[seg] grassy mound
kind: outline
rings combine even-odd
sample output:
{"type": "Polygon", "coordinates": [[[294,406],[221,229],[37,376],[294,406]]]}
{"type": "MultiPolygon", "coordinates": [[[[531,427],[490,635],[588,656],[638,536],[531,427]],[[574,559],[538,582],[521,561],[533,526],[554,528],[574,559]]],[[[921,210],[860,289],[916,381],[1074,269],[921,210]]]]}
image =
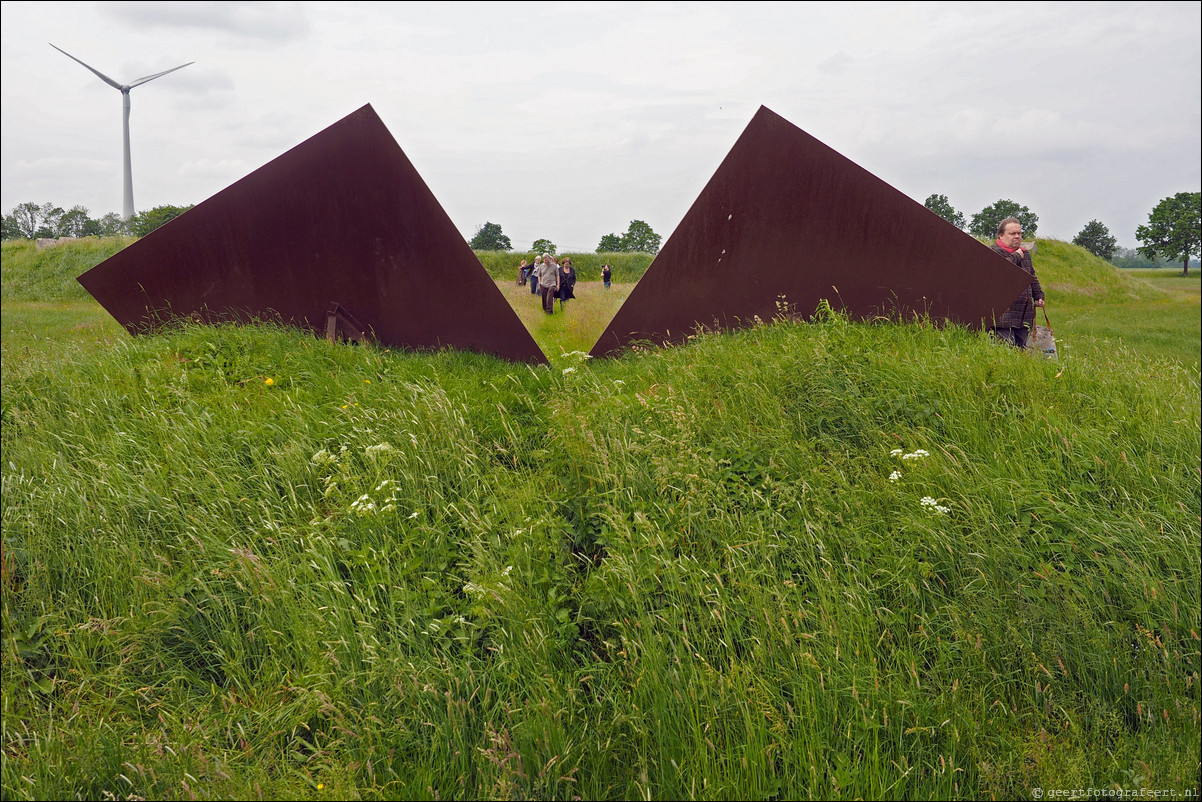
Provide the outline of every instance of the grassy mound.
{"type": "Polygon", "coordinates": [[[32,240],[3,241],[0,289],[6,302],[16,301],[33,302],[85,300],[91,297],[77,281],[77,277],[136,240],[125,237],[89,237],[38,250],[32,240]]]}
{"type": "Polygon", "coordinates": [[[1076,245],[1057,240],[1041,240],[1033,256],[1036,269],[1045,292],[1059,304],[1078,306],[1098,304],[1115,304],[1133,301],[1155,301],[1164,297],[1164,291],[1096,256],[1076,245]]]}
{"type": "Polygon", "coordinates": [[[1029,358],[957,327],[852,324],[829,312],[810,323],[778,323],[610,361],[531,369],[467,354],[418,355],[333,345],[284,328],[192,328],[127,340],[105,352],[64,347],[53,360],[3,364],[3,796],[7,798],[256,798],[874,798],[1027,797],[1033,787],[1194,788],[1199,780],[1200,408],[1197,370],[1120,350],[1060,365],[1029,358]]]}

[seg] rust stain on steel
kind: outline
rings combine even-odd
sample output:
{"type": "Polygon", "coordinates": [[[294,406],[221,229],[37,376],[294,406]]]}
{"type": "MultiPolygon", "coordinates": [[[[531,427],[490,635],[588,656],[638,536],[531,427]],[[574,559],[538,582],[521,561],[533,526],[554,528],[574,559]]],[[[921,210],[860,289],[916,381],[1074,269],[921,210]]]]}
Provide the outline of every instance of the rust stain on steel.
{"type": "Polygon", "coordinates": [[[455,348],[493,354],[512,361],[546,364],[545,356],[374,110],[366,105],[83,274],[78,280],[127,330],[136,335],[183,316],[206,322],[276,320],[306,328],[323,337],[339,332],[353,340],[356,329],[382,345],[416,349],[455,348]]]}
{"type": "Polygon", "coordinates": [[[781,298],[795,314],[809,315],[823,298],[855,318],[916,312],[976,327],[1004,311],[1032,278],[984,245],[765,107],[760,108],[592,349],[592,356],[612,355],[636,342],[679,343],[698,329],[738,329],[778,315],[781,298]]]}

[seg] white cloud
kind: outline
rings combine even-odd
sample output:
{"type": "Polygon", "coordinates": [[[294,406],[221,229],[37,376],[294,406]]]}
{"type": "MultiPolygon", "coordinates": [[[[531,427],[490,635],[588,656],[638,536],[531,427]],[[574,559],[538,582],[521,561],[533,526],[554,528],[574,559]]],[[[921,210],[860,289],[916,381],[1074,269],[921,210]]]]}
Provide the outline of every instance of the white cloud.
{"type": "Polygon", "coordinates": [[[30,200],[86,205],[97,214],[120,207],[120,100],[116,92],[44,44],[51,41],[117,79],[128,80],[194,59],[196,64],[134,90],[132,121],[135,198],[139,205],[197,203],[365,104],[371,103],[466,237],[484,220],[498,221],[515,243],[541,236],[585,248],[639,217],[666,238],[762,103],[914,198],[942,192],[967,216],[1003,196],[1028,205],[1040,215],[1040,233],[1070,238],[1090,219],[1101,219],[1126,246],[1158,198],[1198,188],[1202,129],[1198,3],[1043,4],[999,7],[953,3],[201,3],[27,3],[2,5],[2,209],[30,200]]]}

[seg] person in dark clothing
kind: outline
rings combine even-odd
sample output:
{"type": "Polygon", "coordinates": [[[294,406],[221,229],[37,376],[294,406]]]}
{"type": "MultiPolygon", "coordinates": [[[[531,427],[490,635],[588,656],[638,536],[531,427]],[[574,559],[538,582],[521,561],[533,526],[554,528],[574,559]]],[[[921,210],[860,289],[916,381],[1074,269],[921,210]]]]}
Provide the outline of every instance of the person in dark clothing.
{"type": "Polygon", "coordinates": [[[543,262],[543,257],[539,255],[535,257],[533,265],[528,269],[528,276],[530,283],[530,292],[535,295],[539,295],[539,285],[537,276],[540,268],[543,262]]]}
{"type": "Polygon", "coordinates": [[[573,290],[576,282],[576,274],[571,262],[571,258],[565,256],[559,269],[559,287],[557,295],[560,301],[561,310],[563,309],[567,300],[575,298],[573,290]]]}
{"type": "MultiPolygon", "coordinates": [[[[1020,349],[1026,348],[1028,335],[1034,328],[1036,307],[1045,307],[1045,295],[1038,279],[1034,278],[1007,310],[995,320],[990,330],[993,336],[1020,349]]],[[[1016,218],[1008,217],[999,223],[997,241],[989,247],[1035,278],[1035,273],[1030,252],[1022,247],[1022,225],[1016,218]]]]}
{"type": "Polygon", "coordinates": [[[543,309],[546,314],[554,314],[554,300],[557,295],[560,269],[549,254],[543,254],[542,263],[536,270],[536,275],[542,300],[543,309]]]}
{"type": "Polygon", "coordinates": [[[611,283],[612,275],[610,266],[607,264],[602,265],[602,278],[604,286],[608,289],[611,287],[611,283]]]}

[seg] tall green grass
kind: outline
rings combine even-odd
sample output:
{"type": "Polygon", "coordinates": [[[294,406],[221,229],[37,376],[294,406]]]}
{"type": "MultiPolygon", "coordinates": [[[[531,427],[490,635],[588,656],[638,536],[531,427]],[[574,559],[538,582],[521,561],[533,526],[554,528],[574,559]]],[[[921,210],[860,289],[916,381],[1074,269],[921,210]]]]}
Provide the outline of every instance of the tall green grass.
{"type": "MultiPolygon", "coordinates": [[[[1028,798],[1034,788],[1198,788],[1202,490],[1199,373],[1195,363],[1124,348],[1087,349],[1054,363],[1017,353],[959,327],[852,323],[821,308],[810,322],[779,322],[605,361],[589,360],[566,340],[550,367],[518,366],[471,354],[338,346],[283,327],[187,327],[146,338],[67,336],[25,349],[37,326],[10,333],[7,294],[2,379],[3,522],[0,787],[7,798],[1028,798]]],[[[584,297],[541,322],[568,328],[584,297]]]]}
{"type": "Polygon", "coordinates": [[[578,281],[574,289],[575,298],[564,304],[556,301],[554,314],[548,315],[543,311],[539,295],[530,293],[527,286],[517,285],[515,281],[497,281],[498,286],[518,316],[554,365],[570,366],[575,356],[567,356],[589,351],[633,288],[633,284],[615,283],[608,289],[598,281],[578,281]]]}

